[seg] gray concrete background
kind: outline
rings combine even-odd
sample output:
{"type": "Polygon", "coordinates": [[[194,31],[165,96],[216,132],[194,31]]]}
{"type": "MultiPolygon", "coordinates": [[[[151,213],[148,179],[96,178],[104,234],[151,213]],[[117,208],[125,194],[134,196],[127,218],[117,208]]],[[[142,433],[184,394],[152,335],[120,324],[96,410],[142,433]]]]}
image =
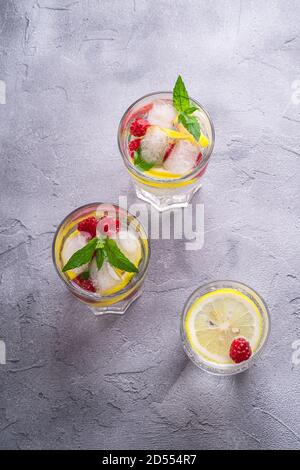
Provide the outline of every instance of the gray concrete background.
{"type": "Polygon", "coordinates": [[[300,366],[292,364],[292,342],[300,339],[299,246],[300,97],[291,88],[299,86],[300,1],[118,0],[91,1],[54,0],[0,0],[0,79],[6,82],[6,104],[0,104],[1,199],[0,212],[0,337],[7,345],[7,365],[0,365],[0,447],[9,449],[74,448],[149,449],[300,448],[299,398],[300,366]],[[120,193],[135,201],[133,190],[120,158],[115,135],[122,112],[134,100],[148,92],[171,88],[179,72],[183,75],[190,93],[210,110],[216,127],[217,143],[202,190],[193,201],[205,203],[205,246],[200,252],[184,252],[184,241],[152,241],[152,258],[144,296],[134,304],[125,317],[96,319],[66,291],[53,269],[50,249],[55,228],[66,214],[81,204],[97,200],[117,202],[120,193]],[[178,336],[178,316],[188,295],[201,283],[218,278],[230,278],[246,282],[262,294],[271,310],[272,330],[269,344],[258,364],[245,374],[232,378],[217,378],[201,372],[186,359],[178,336]]]}

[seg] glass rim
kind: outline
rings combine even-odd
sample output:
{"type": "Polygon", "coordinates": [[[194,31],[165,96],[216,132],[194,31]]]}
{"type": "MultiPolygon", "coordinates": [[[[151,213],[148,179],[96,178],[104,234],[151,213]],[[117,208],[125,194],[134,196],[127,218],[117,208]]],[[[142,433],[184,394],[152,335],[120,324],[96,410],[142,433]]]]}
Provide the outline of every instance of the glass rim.
{"type": "Polygon", "coordinates": [[[164,94],[168,94],[172,95],[172,91],[159,91],[146,94],[133,102],[126,110],[123,114],[118,127],[118,147],[126,168],[131,171],[139,178],[141,178],[147,181],[159,183],[159,182],[164,183],[177,182],[188,181],[196,177],[201,170],[206,166],[212,154],[214,148],[215,142],[215,130],[213,122],[208,112],[205,107],[201,105],[198,101],[191,97],[190,96],[190,100],[194,103],[203,111],[207,118],[209,122],[211,129],[212,137],[210,146],[209,150],[207,154],[203,159],[192,171],[187,173],[180,177],[176,178],[160,178],[148,175],[137,170],[133,164],[131,164],[129,160],[122,150],[121,141],[121,133],[122,125],[126,116],[134,106],[144,99],[152,96],[164,94]]]}
{"type": "Polygon", "coordinates": [[[265,348],[269,338],[271,329],[271,322],[270,313],[265,301],[261,295],[254,289],[245,283],[238,281],[228,279],[224,280],[214,280],[199,286],[191,293],[185,303],[180,316],[180,334],[183,347],[187,355],[197,367],[211,374],[216,375],[230,376],[247,370],[257,359],[265,348]],[[216,286],[223,284],[225,288],[231,288],[243,288],[256,296],[265,315],[263,319],[265,327],[265,333],[262,342],[256,350],[248,360],[237,364],[219,364],[203,360],[192,348],[188,340],[185,329],[184,322],[187,313],[192,304],[191,302],[200,289],[206,290],[206,293],[211,292],[210,287],[222,288],[216,286]]]}
{"type": "Polygon", "coordinates": [[[52,245],[52,260],[57,273],[66,286],[76,295],[80,294],[83,297],[90,301],[99,301],[112,300],[127,292],[132,290],[142,282],[148,270],[151,253],[151,250],[148,236],[143,226],[137,217],[130,213],[128,210],[124,209],[116,204],[99,202],[94,202],[85,204],[71,211],[62,221],[58,226],[54,235],[52,245]],[[141,272],[135,273],[136,278],[134,282],[129,282],[126,286],[112,294],[106,295],[100,295],[96,293],[87,291],[78,286],[73,285],[64,275],[57,265],[55,253],[55,249],[57,238],[66,221],[79,211],[92,206],[99,206],[101,205],[108,205],[120,209],[137,221],[143,232],[144,232],[148,250],[145,263],[141,272]]]}

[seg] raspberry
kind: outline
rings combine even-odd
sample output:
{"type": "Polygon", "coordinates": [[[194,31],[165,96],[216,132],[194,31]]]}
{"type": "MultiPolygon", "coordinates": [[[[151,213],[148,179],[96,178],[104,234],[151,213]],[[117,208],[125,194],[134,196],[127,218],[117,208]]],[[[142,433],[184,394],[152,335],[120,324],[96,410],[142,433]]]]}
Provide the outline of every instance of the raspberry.
{"type": "Polygon", "coordinates": [[[130,130],[131,134],[137,137],[141,137],[145,135],[147,130],[150,125],[148,121],[142,118],[138,118],[134,121],[133,121],[130,127],[130,130]]]}
{"type": "Polygon", "coordinates": [[[80,231],[87,232],[93,237],[97,236],[96,235],[96,229],[98,222],[98,220],[94,217],[89,217],[79,222],[78,226],[78,230],[80,231]]]}
{"type": "Polygon", "coordinates": [[[197,157],[196,164],[197,166],[202,160],[202,154],[200,151],[197,157]]]}
{"type": "Polygon", "coordinates": [[[252,353],[251,347],[248,341],[244,338],[240,337],[233,340],[230,349],[230,353],[229,353],[232,360],[236,363],[240,363],[247,360],[251,357],[252,353]]]}
{"type": "Polygon", "coordinates": [[[79,286],[83,289],[92,292],[96,292],[95,288],[91,280],[89,279],[82,279],[79,274],[73,281],[79,286]]]}
{"type": "Polygon", "coordinates": [[[175,143],[170,143],[167,148],[164,155],[163,161],[165,161],[169,156],[173,149],[175,145],[175,143]]]}
{"type": "Polygon", "coordinates": [[[109,236],[109,237],[118,232],[119,232],[120,228],[120,223],[119,219],[116,219],[112,217],[106,216],[100,220],[99,225],[99,229],[102,234],[109,236]]]}
{"type": "Polygon", "coordinates": [[[128,147],[130,152],[130,155],[133,159],[134,154],[135,150],[136,152],[140,146],[141,142],[141,139],[130,140],[128,147]]]}

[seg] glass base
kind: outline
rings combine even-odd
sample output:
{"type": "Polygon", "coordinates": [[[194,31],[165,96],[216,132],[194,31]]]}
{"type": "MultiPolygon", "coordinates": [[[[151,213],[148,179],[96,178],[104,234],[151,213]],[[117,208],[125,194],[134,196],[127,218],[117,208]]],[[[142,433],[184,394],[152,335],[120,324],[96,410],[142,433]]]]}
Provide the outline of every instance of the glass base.
{"type": "Polygon", "coordinates": [[[181,193],[167,194],[158,195],[160,194],[154,194],[138,186],[135,186],[136,194],[138,198],[150,204],[157,210],[161,212],[177,208],[187,207],[194,195],[201,187],[201,182],[197,185],[193,185],[192,189],[187,190],[181,193]]]}
{"type": "Polygon", "coordinates": [[[134,301],[138,299],[142,294],[144,289],[140,289],[128,298],[114,304],[110,305],[106,307],[95,307],[89,306],[90,310],[97,316],[101,315],[112,314],[119,315],[123,315],[134,301]]]}

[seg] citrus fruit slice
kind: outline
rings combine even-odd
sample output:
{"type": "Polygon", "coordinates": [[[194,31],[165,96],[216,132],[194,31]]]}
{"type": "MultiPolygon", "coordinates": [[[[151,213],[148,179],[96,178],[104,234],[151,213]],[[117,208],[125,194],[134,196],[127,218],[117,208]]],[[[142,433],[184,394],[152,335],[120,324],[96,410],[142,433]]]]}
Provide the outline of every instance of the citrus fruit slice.
{"type": "Polygon", "coordinates": [[[180,178],[180,175],[173,173],[170,172],[161,167],[154,167],[147,171],[147,175],[157,178],[168,179],[180,178]]]}
{"type": "Polygon", "coordinates": [[[245,337],[249,342],[254,353],[259,345],[262,334],[262,317],[255,303],[248,297],[244,294],[234,289],[225,288],[213,291],[203,295],[190,307],[185,319],[185,329],[188,340],[192,348],[198,355],[211,362],[222,364],[234,364],[229,355],[231,343],[235,337],[245,337]]]}

